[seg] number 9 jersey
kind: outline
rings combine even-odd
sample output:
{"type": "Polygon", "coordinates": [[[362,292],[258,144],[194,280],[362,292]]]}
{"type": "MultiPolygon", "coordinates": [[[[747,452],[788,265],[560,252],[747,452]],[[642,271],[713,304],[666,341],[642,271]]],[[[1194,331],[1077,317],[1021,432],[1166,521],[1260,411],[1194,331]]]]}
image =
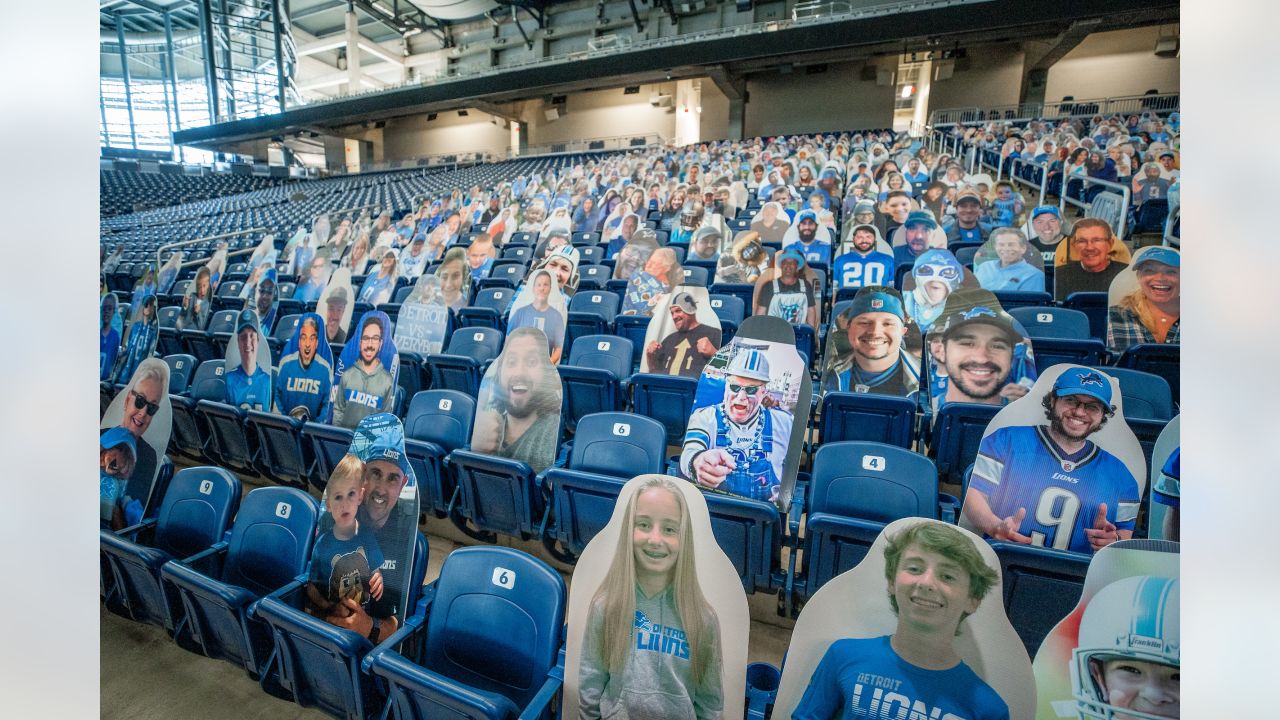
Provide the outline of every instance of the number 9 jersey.
{"type": "Polygon", "coordinates": [[[1027,511],[1017,532],[1031,537],[1033,545],[1084,553],[1093,553],[1084,530],[1092,528],[1100,505],[1107,503],[1107,520],[1123,531],[1134,530],[1141,496],[1136,480],[1123,462],[1089,440],[1079,452],[1067,455],[1050,438],[1047,426],[1012,426],[996,430],[982,440],[968,486],[986,495],[993,514],[1000,518],[1015,516],[1021,507],[1027,511]]]}

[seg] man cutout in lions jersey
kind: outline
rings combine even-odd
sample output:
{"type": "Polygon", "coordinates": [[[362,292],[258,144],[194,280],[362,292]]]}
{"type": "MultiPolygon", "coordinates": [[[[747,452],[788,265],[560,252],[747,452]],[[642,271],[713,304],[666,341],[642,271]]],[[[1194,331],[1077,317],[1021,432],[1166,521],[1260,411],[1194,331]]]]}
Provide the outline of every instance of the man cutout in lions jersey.
{"type": "Polygon", "coordinates": [[[277,375],[274,400],[277,412],[290,415],[296,419],[320,422],[326,421],[331,409],[332,367],[332,352],[328,342],[320,343],[326,331],[323,319],[317,313],[308,313],[301,318],[293,336],[285,347],[277,375]]]}
{"type": "Polygon", "coordinates": [[[887,286],[895,284],[895,261],[894,256],[876,249],[880,236],[879,231],[874,225],[864,224],[853,228],[850,239],[851,250],[836,257],[834,261],[833,272],[834,280],[838,288],[858,288],[872,286],[887,286]]]}
{"type": "Polygon", "coordinates": [[[227,403],[240,409],[269,410],[272,402],[272,386],[269,363],[266,369],[259,366],[258,344],[265,342],[259,329],[258,315],[251,308],[245,308],[239,313],[235,338],[236,346],[228,354],[238,352],[240,364],[224,374],[227,403]]]}
{"type": "Polygon", "coordinates": [[[1132,535],[1141,497],[1137,482],[1124,463],[1086,438],[1100,429],[1114,413],[1110,382],[1097,370],[1075,366],[1063,372],[1043,401],[1049,425],[1002,427],[982,439],[962,510],[966,520],[987,536],[1000,540],[1084,553],[1089,553],[1132,535]]]}

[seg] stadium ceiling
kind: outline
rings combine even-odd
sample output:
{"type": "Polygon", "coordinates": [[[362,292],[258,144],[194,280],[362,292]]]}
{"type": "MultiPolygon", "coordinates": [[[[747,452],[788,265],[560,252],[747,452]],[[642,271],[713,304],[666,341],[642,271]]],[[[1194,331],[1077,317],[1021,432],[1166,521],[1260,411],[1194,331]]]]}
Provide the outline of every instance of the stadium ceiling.
{"type": "MultiPolygon", "coordinates": [[[[539,63],[492,74],[456,76],[431,82],[299,107],[280,114],[232,121],[175,132],[174,143],[221,151],[242,142],[311,132],[342,134],[343,129],[367,122],[467,107],[473,102],[502,103],[528,98],[690,77],[726,75],[738,78],[782,64],[862,59],[875,55],[927,48],[927,43],[972,44],[1053,39],[1081,20],[1097,21],[1096,31],[1174,22],[1179,18],[1178,0],[1143,0],[1120,9],[1112,0],[993,0],[949,7],[926,6],[922,9],[850,20],[778,28],[763,43],[758,35],[719,37],[686,44],[645,47],[610,55],[590,56],[570,62],[539,63]]],[[[316,0],[311,6],[336,5],[340,17],[347,3],[316,0]]],[[[534,0],[515,0],[536,19],[534,0]]],[[[295,28],[308,21],[296,19],[303,0],[293,0],[295,28]]]]}

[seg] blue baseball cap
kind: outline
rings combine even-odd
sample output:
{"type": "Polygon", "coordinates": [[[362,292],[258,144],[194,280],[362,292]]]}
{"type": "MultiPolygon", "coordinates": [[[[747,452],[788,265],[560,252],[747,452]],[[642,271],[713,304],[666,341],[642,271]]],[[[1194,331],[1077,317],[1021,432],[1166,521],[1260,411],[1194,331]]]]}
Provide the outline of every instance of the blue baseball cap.
{"type": "Polygon", "coordinates": [[[398,417],[390,413],[383,412],[367,416],[361,420],[355,430],[350,451],[366,463],[382,460],[396,465],[407,477],[412,476],[404,445],[404,435],[403,426],[398,417]]]}
{"type": "Polygon", "coordinates": [[[892,314],[905,321],[905,314],[901,298],[889,292],[879,290],[859,291],[846,312],[851,319],[865,313],[874,312],[883,312],[892,314]]]}
{"type": "Polygon", "coordinates": [[[1033,220],[1041,215],[1050,214],[1061,220],[1061,215],[1059,210],[1056,206],[1048,205],[1043,205],[1034,209],[1031,214],[1031,219],[1033,220]]]}
{"type": "Polygon", "coordinates": [[[909,213],[903,224],[904,227],[909,225],[918,224],[923,224],[930,230],[938,228],[938,224],[930,212],[922,210],[917,210],[909,213]]]}
{"type": "Polygon", "coordinates": [[[240,313],[237,318],[236,329],[237,334],[246,329],[251,329],[256,332],[260,330],[259,320],[257,314],[253,309],[245,308],[240,313]]]}
{"type": "Polygon", "coordinates": [[[1013,326],[1009,316],[1002,311],[998,306],[990,307],[983,305],[978,305],[966,309],[954,311],[945,318],[943,326],[943,336],[944,340],[950,337],[962,327],[973,324],[985,324],[996,328],[1002,331],[1011,345],[1015,345],[1024,340],[1013,326]]]}
{"type": "Polygon", "coordinates": [[[127,446],[131,453],[136,458],[137,454],[136,449],[136,440],[134,436],[124,428],[118,426],[110,429],[101,435],[100,442],[101,449],[111,449],[123,445],[127,446]]]}
{"type": "Polygon", "coordinates": [[[1055,397],[1062,397],[1074,395],[1086,395],[1094,398],[1104,403],[1107,407],[1111,407],[1112,391],[1110,383],[1106,375],[1094,369],[1081,367],[1073,367],[1062,373],[1053,386],[1053,393],[1055,397]]]}
{"type": "Polygon", "coordinates": [[[817,217],[815,212],[810,209],[806,209],[797,214],[795,222],[797,226],[802,220],[808,219],[816,223],[817,223],[817,217]]]}
{"type": "Polygon", "coordinates": [[[1132,262],[1133,267],[1136,269],[1142,264],[1149,261],[1159,262],[1175,268],[1180,268],[1180,256],[1179,252],[1170,248],[1162,246],[1151,246],[1140,250],[1135,255],[1132,262]]]}

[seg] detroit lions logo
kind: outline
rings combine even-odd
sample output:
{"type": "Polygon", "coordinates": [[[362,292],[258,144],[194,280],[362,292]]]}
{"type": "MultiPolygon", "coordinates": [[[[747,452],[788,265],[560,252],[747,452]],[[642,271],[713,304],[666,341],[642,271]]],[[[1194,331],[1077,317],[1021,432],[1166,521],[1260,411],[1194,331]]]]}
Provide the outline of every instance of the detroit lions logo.
{"type": "Polygon", "coordinates": [[[646,632],[650,632],[652,629],[652,623],[642,611],[637,610],[635,614],[634,629],[646,632]]]}
{"type": "Polygon", "coordinates": [[[1080,376],[1079,383],[1082,387],[1093,386],[1100,387],[1105,387],[1105,383],[1099,375],[1095,373],[1088,373],[1080,376]]]}

